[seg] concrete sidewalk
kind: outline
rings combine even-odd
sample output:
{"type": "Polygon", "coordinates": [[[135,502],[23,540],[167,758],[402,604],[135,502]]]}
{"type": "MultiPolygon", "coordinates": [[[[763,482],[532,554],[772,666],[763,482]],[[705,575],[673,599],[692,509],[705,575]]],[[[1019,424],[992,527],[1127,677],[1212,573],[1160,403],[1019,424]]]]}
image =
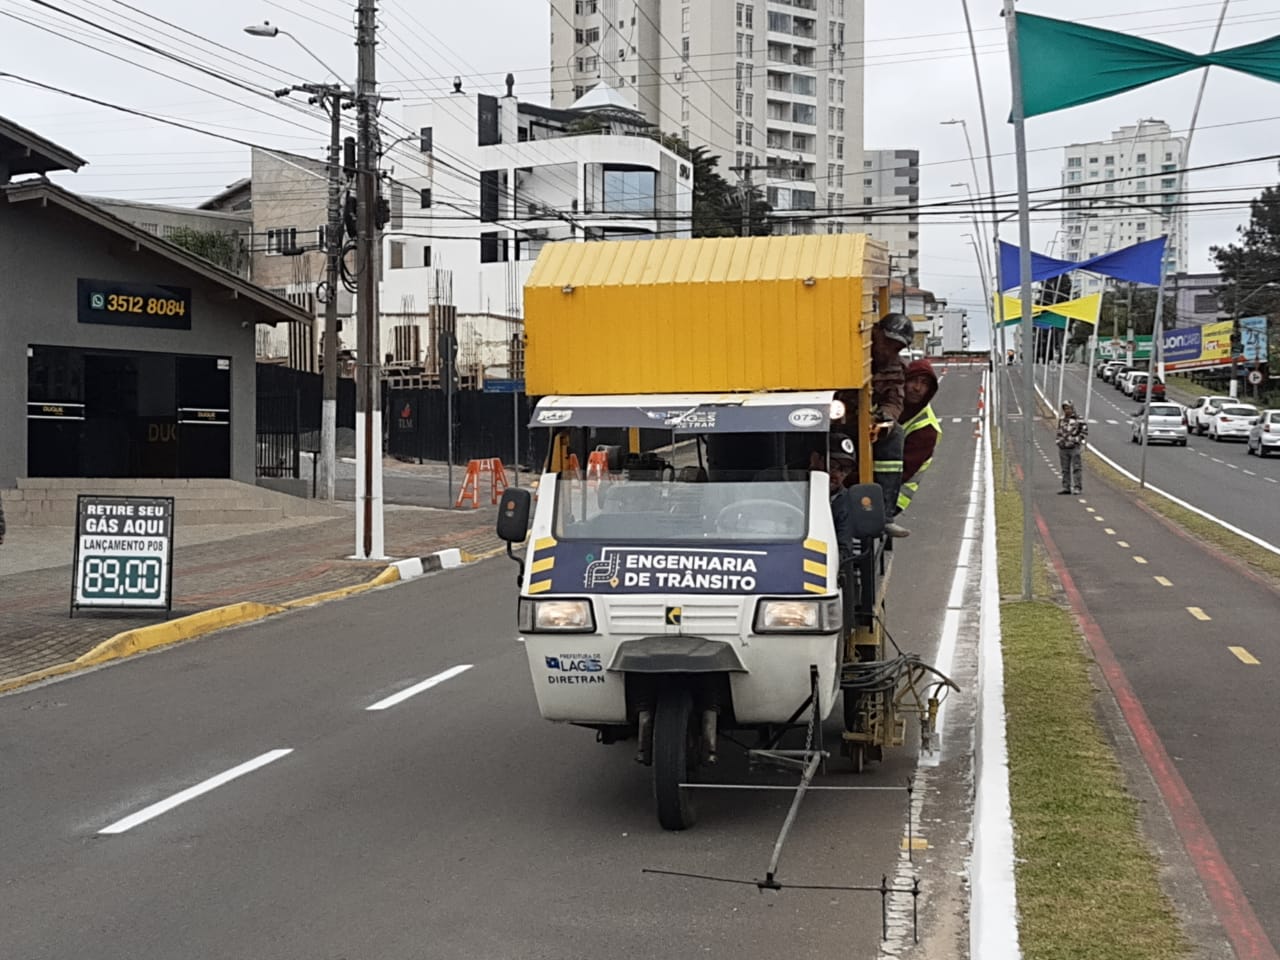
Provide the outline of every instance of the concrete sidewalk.
{"type": "MultiPolygon", "coordinates": [[[[354,519],[348,518],[304,518],[257,525],[177,528],[174,552],[173,607],[170,619],[238,602],[279,604],[323,592],[367,582],[387,567],[386,562],[360,562],[346,559],[354,550],[354,519]]],[[[69,618],[73,529],[61,527],[11,528],[0,548],[0,682],[73,660],[120,632],[165,621],[164,614],[86,611],[69,618]]],[[[387,506],[385,518],[385,549],[392,559],[419,557],[451,547],[477,555],[497,548],[492,510],[456,511],[387,506]]]]}

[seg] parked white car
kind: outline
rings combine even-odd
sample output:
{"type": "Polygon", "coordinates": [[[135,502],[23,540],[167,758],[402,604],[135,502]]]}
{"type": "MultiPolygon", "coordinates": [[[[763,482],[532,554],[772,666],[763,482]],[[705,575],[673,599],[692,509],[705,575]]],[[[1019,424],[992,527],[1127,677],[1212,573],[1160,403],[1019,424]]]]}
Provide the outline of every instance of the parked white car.
{"type": "Polygon", "coordinates": [[[1251,404],[1237,404],[1223,405],[1212,418],[1209,433],[1210,439],[1217,441],[1227,438],[1247,438],[1255,421],[1259,416],[1259,409],[1251,404]]]}
{"type": "Polygon", "coordinates": [[[1133,368],[1129,368],[1124,370],[1116,377],[1116,386],[1120,391],[1126,395],[1131,395],[1133,387],[1133,378],[1137,375],[1144,372],[1133,368]]]}
{"type": "Polygon", "coordinates": [[[1264,457],[1275,451],[1280,451],[1280,409],[1262,410],[1250,431],[1247,441],[1247,453],[1254,454],[1264,457]]]}
{"type": "MultiPolygon", "coordinates": [[[[1149,428],[1149,443],[1164,442],[1186,447],[1188,440],[1188,431],[1183,419],[1183,410],[1178,404],[1153,402],[1150,407],[1149,428]]],[[[1131,424],[1131,442],[1136,443],[1142,442],[1143,420],[1143,411],[1138,410],[1131,424]]]]}
{"type": "Polygon", "coordinates": [[[1195,403],[1187,409],[1187,422],[1191,432],[1203,436],[1208,432],[1211,422],[1223,405],[1234,404],[1235,400],[1228,396],[1205,396],[1197,399],[1195,403]]]}

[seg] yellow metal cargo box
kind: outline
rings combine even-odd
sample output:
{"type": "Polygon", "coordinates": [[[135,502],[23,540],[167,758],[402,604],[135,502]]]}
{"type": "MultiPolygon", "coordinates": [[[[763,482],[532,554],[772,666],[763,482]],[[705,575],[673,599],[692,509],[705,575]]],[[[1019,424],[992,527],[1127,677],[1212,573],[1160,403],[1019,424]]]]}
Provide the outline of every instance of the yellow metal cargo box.
{"type": "Polygon", "coordinates": [[[885,245],[860,234],[813,236],[565,243],[544,246],[525,288],[526,376],[528,392],[535,395],[706,392],[859,388],[870,377],[869,328],[877,318],[875,294],[888,275],[885,245]]]}

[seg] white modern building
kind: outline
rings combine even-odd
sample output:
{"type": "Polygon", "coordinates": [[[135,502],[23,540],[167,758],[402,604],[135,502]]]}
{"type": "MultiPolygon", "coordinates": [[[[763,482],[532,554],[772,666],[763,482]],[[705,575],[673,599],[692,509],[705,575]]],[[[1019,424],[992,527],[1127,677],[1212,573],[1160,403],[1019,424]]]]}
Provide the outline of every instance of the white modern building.
{"type": "Polygon", "coordinates": [[[905,277],[908,285],[919,285],[919,215],[915,207],[919,200],[919,151],[911,149],[869,150],[864,152],[861,172],[860,203],[865,207],[882,212],[887,208],[910,206],[910,210],[899,214],[863,213],[858,229],[886,243],[892,256],[891,271],[895,278],[905,277]]]}
{"type": "Polygon", "coordinates": [[[664,133],[673,133],[721,158],[719,171],[732,182],[750,176],[754,184],[763,185],[778,216],[784,220],[777,232],[805,233],[857,229],[855,217],[828,219],[860,204],[862,192],[864,0],[551,0],[551,73],[553,106],[567,107],[601,81],[610,85],[664,133]]]}
{"type": "Polygon", "coordinates": [[[497,365],[523,314],[523,287],[540,250],[547,243],[567,241],[618,241],[689,236],[692,211],[692,169],[689,163],[654,139],[645,118],[607,86],[600,85],[567,110],[518,101],[509,76],[506,96],[458,94],[405,108],[403,120],[418,135],[390,152],[392,218],[383,235],[381,351],[398,362],[431,361],[438,329],[456,325],[460,354],[487,368],[497,365]],[[439,306],[451,304],[454,308],[441,315],[439,306]]]}
{"type": "MultiPolygon", "coordinates": [[[[1149,118],[1115,130],[1109,140],[1066,146],[1062,177],[1064,209],[1055,255],[1063,259],[1082,260],[1166,234],[1166,270],[1170,273],[1187,271],[1187,217],[1182,205],[1186,188],[1185,164],[1186,138],[1174,137],[1167,123],[1149,118]]],[[[1077,293],[1086,294],[1102,290],[1103,278],[1082,275],[1077,282],[1077,293]]]]}

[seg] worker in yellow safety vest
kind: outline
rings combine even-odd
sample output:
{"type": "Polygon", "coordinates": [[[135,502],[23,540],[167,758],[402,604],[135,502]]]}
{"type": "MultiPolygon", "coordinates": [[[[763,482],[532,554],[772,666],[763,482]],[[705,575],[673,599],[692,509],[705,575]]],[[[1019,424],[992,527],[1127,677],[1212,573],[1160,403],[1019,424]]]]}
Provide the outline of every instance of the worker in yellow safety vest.
{"type": "Polygon", "coordinates": [[[934,451],[942,433],[941,424],[931,406],[931,401],[937,392],[940,383],[928,359],[919,359],[906,366],[904,385],[904,407],[899,419],[904,435],[902,484],[896,503],[895,515],[906,509],[919,488],[919,476],[931,465],[934,451]]]}

